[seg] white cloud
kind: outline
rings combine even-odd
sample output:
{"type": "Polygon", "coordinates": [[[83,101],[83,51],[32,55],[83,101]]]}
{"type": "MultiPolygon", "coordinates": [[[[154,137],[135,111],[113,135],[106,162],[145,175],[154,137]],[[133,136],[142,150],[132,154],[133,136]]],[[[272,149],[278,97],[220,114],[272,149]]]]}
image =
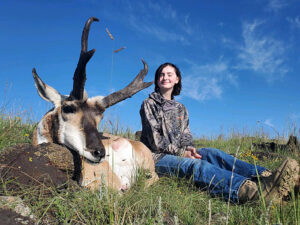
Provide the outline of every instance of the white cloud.
{"type": "Polygon", "coordinates": [[[137,1],[133,2],[128,0],[122,0],[118,2],[119,7],[115,8],[113,7],[114,3],[111,3],[111,8],[106,7],[106,9],[101,11],[101,13],[111,20],[118,21],[118,23],[122,23],[127,26],[134,30],[152,37],[164,42],[168,41],[179,42],[184,45],[189,45],[190,43],[189,39],[194,35],[195,25],[192,26],[191,23],[189,14],[175,9],[172,4],[167,1],[160,1],[158,4],[155,0],[141,1],[137,1]],[[117,8],[121,8],[122,10],[117,10],[117,8]]]}
{"type": "Polygon", "coordinates": [[[135,16],[131,15],[129,18],[129,21],[132,27],[133,27],[140,32],[142,32],[148,34],[157,38],[158,40],[163,41],[178,41],[185,45],[189,45],[190,44],[188,40],[184,37],[186,36],[167,30],[160,26],[158,26],[152,23],[148,23],[141,21],[138,20],[135,16]]]}
{"type": "Polygon", "coordinates": [[[186,88],[183,89],[183,95],[184,95],[199,101],[202,101],[214,98],[220,98],[222,93],[222,89],[219,83],[219,80],[215,78],[202,77],[198,77],[189,76],[185,77],[184,76],[183,81],[182,81],[186,88]]]}
{"type": "Polygon", "coordinates": [[[190,24],[190,20],[189,22],[190,18],[190,15],[185,15],[184,17],[184,21],[183,25],[181,22],[181,27],[187,34],[192,35],[194,32],[194,28],[193,30],[191,25],[190,24]]]}
{"type": "Polygon", "coordinates": [[[227,74],[226,78],[229,82],[231,84],[236,87],[240,86],[238,85],[237,76],[234,75],[230,73],[228,74],[227,74]]]}
{"type": "Polygon", "coordinates": [[[238,55],[240,62],[236,69],[249,69],[254,71],[264,76],[267,81],[271,82],[275,80],[284,76],[288,71],[284,61],[285,57],[285,45],[280,41],[266,35],[262,35],[257,29],[265,23],[262,21],[255,21],[252,23],[243,23],[243,36],[244,44],[239,48],[240,52],[238,55]]]}
{"type": "Polygon", "coordinates": [[[288,5],[286,1],[287,0],[269,0],[266,8],[267,11],[271,11],[276,12],[285,7],[288,5]]]}
{"type": "Polygon", "coordinates": [[[154,37],[163,42],[167,41],[171,41],[180,42],[184,45],[189,45],[190,43],[188,39],[194,32],[190,23],[190,18],[188,14],[184,14],[177,11],[173,8],[171,4],[164,2],[157,3],[153,1],[147,1],[148,4],[142,3],[137,3],[133,5],[128,2],[127,10],[126,15],[126,21],[129,21],[129,25],[140,32],[147,34],[154,37]],[[172,29],[169,28],[172,27],[172,29]]]}
{"type": "Polygon", "coordinates": [[[166,19],[177,19],[177,14],[176,9],[175,11],[171,5],[165,5],[167,4],[162,5],[161,3],[151,2],[153,1],[148,1],[149,9],[151,9],[153,10],[160,15],[166,19]]]}
{"type": "Polygon", "coordinates": [[[298,113],[292,113],[290,116],[293,122],[294,121],[300,120],[300,112],[298,113]]]}
{"type": "Polygon", "coordinates": [[[224,22],[220,22],[219,21],[218,26],[223,27],[224,26],[224,22]]]}
{"type": "Polygon", "coordinates": [[[300,16],[298,16],[294,18],[289,18],[288,16],[287,21],[292,25],[290,26],[295,27],[299,29],[300,29],[300,16]]]}
{"type": "Polygon", "coordinates": [[[264,122],[264,124],[272,128],[276,128],[275,127],[273,124],[271,119],[266,119],[264,122]]]}
{"type": "Polygon", "coordinates": [[[203,101],[217,98],[221,98],[226,84],[228,83],[237,87],[238,85],[237,78],[230,72],[228,67],[228,63],[222,61],[218,61],[214,63],[202,65],[198,65],[192,61],[186,60],[189,65],[187,70],[184,75],[182,80],[183,86],[183,91],[182,89],[183,96],[189,97],[198,101],[203,101]]]}
{"type": "Polygon", "coordinates": [[[149,9],[154,11],[153,12],[147,13],[152,14],[151,20],[155,17],[161,21],[161,18],[163,18],[170,23],[175,25],[176,28],[178,28],[188,35],[192,35],[193,31],[192,27],[190,23],[190,15],[188,14],[183,14],[176,11],[171,5],[161,1],[159,3],[150,1],[148,1],[149,9]]]}

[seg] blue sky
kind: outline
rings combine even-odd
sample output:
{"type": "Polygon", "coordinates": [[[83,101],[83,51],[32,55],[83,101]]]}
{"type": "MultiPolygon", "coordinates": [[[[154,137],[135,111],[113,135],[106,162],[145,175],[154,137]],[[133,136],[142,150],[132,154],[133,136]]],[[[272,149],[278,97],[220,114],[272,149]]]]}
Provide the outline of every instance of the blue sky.
{"type": "MultiPolygon", "coordinates": [[[[269,132],[271,136],[287,133],[291,124],[295,124],[299,130],[300,118],[300,54],[300,0],[251,0],[181,1],[177,0],[167,1],[130,1],[126,0],[114,1],[81,0],[75,1],[12,1],[0,2],[0,106],[5,104],[6,110],[27,111],[33,120],[38,121],[51,106],[39,97],[36,91],[31,73],[33,66],[44,81],[62,94],[69,94],[72,87],[72,78],[79,57],[81,32],[85,22],[91,15],[99,18],[101,22],[92,24],[89,40],[89,49],[95,48],[96,52],[87,66],[87,76],[86,89],[90,97],[98,95],[104,95],[123,88],[132,80],[142,67],[141,58],[145,59],[149,66],[149,72],[145,80],[150,81],[154,79],[154,72],[159,65],[167,61],[175,63],[182,70],[183,80],[183,88],[181,96],[177,100],[185,104],[189,111],[191,132],[197,137],[204,136],[216,136],[221,133],[230,134],[233,130],[250,133],[261,128],[269,132]],[[108,28],[115,39],[111,40],[104,29],[108,28]],[[127,48],[117,53],[112,53],[123,46],[127,48]]],[[[139,110],[142,102],[155,87],[151,87],[114,106],[105,113],[105,118],[117,123],[125,128],[130,127],[133,131],[141,129],[139,110]]]]}

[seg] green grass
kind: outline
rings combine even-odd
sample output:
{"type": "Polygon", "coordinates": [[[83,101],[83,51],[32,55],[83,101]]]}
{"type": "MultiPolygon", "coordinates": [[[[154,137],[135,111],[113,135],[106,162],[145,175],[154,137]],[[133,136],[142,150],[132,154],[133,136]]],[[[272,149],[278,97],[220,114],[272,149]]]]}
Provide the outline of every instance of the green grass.
{"type": "MultiPolygon", "coordinates": [[[[294,198],[285,205],[280,206],[274,205],[264,206],[262,202],[240,205],[232,204],[218,198],[211,198],[206,191],[201,190],[193,185],[192,181],[175,178],[162,178],[149,188],[145,188],[145,176],[141,170],[136,183],[127,193],[119,194],[105,188],[93,193],[83,188],[76,192],[71,189],[45,191],[42,187],[35,187],[31,189],[25,188],[17,193],[30,207],[40,222],[53,220],[55,224],[208,224],[210,220],[212,224],[225,224],[228,218],[228,224],[300,224],[300,197],[294,198]]],[[[266,161],[260,161],[255,158],[251,146],[252,142],[260,142],[268,138],[264,136],[243,134],[236,134],[226,138],[222,135],[216,138],[200,138],[194,141],[197,147],[210,147],[219,148],[234,155],[239,146],[239,158],[252,163],[256,163],[274,169],[288,153],[280,152],[277,159],[266,161]]],[[[0,118],[0,153],[5,148],[20,143],[31,143],[30,136],[36,124],[23,122],[19,116],[8,116],[1,113],[0,118]]],[[[111,123],[110,132],[128,137],[134,137],[133,132],[129,129],[119,129],[115,123],[111,123]]],[[[0,186],[0,195],[9,195],[12,193],[5,189],[5,181],[0,186]]],[[[295,154],[289,156],[296,158],[295,154]]]]}
{"type": "Polygon", "coordinates": [[[30,136],[35,126],[34,124],[28,123],[24,123],[22,119],[22,114],[18,115],[12,116],[5,114],[0,110],[0,150],[6,147],[7,147],[20,143],[31,143],[31,141],[30,136]]]}

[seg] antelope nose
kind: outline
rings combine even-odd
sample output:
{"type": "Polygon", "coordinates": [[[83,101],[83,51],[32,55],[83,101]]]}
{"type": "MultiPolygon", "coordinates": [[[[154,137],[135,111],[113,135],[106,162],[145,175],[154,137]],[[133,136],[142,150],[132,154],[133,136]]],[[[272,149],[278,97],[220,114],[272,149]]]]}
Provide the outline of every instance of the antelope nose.
{"type": "Polygon", "coordinates": [[[97,150],[94,151],[94,156],[98,158],[103,158],[105,155],[105,151],[97,150]]]}

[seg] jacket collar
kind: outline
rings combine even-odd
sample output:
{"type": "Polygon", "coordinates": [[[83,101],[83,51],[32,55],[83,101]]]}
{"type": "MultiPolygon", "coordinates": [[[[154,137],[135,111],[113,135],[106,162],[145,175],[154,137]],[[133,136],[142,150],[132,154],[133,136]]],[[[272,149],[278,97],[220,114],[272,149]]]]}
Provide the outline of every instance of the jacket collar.
{"type": "Polygon", "coordinates": [[[174,109],[176,107],[175,104],[176,102],[174,98],[170,100],[168,100],[164,98],[163,97],[160,93],[161,92],[153,92],[148,96],[152,99],[160,105],[161,105],[164,111],[166,111],[174,109]]]}

